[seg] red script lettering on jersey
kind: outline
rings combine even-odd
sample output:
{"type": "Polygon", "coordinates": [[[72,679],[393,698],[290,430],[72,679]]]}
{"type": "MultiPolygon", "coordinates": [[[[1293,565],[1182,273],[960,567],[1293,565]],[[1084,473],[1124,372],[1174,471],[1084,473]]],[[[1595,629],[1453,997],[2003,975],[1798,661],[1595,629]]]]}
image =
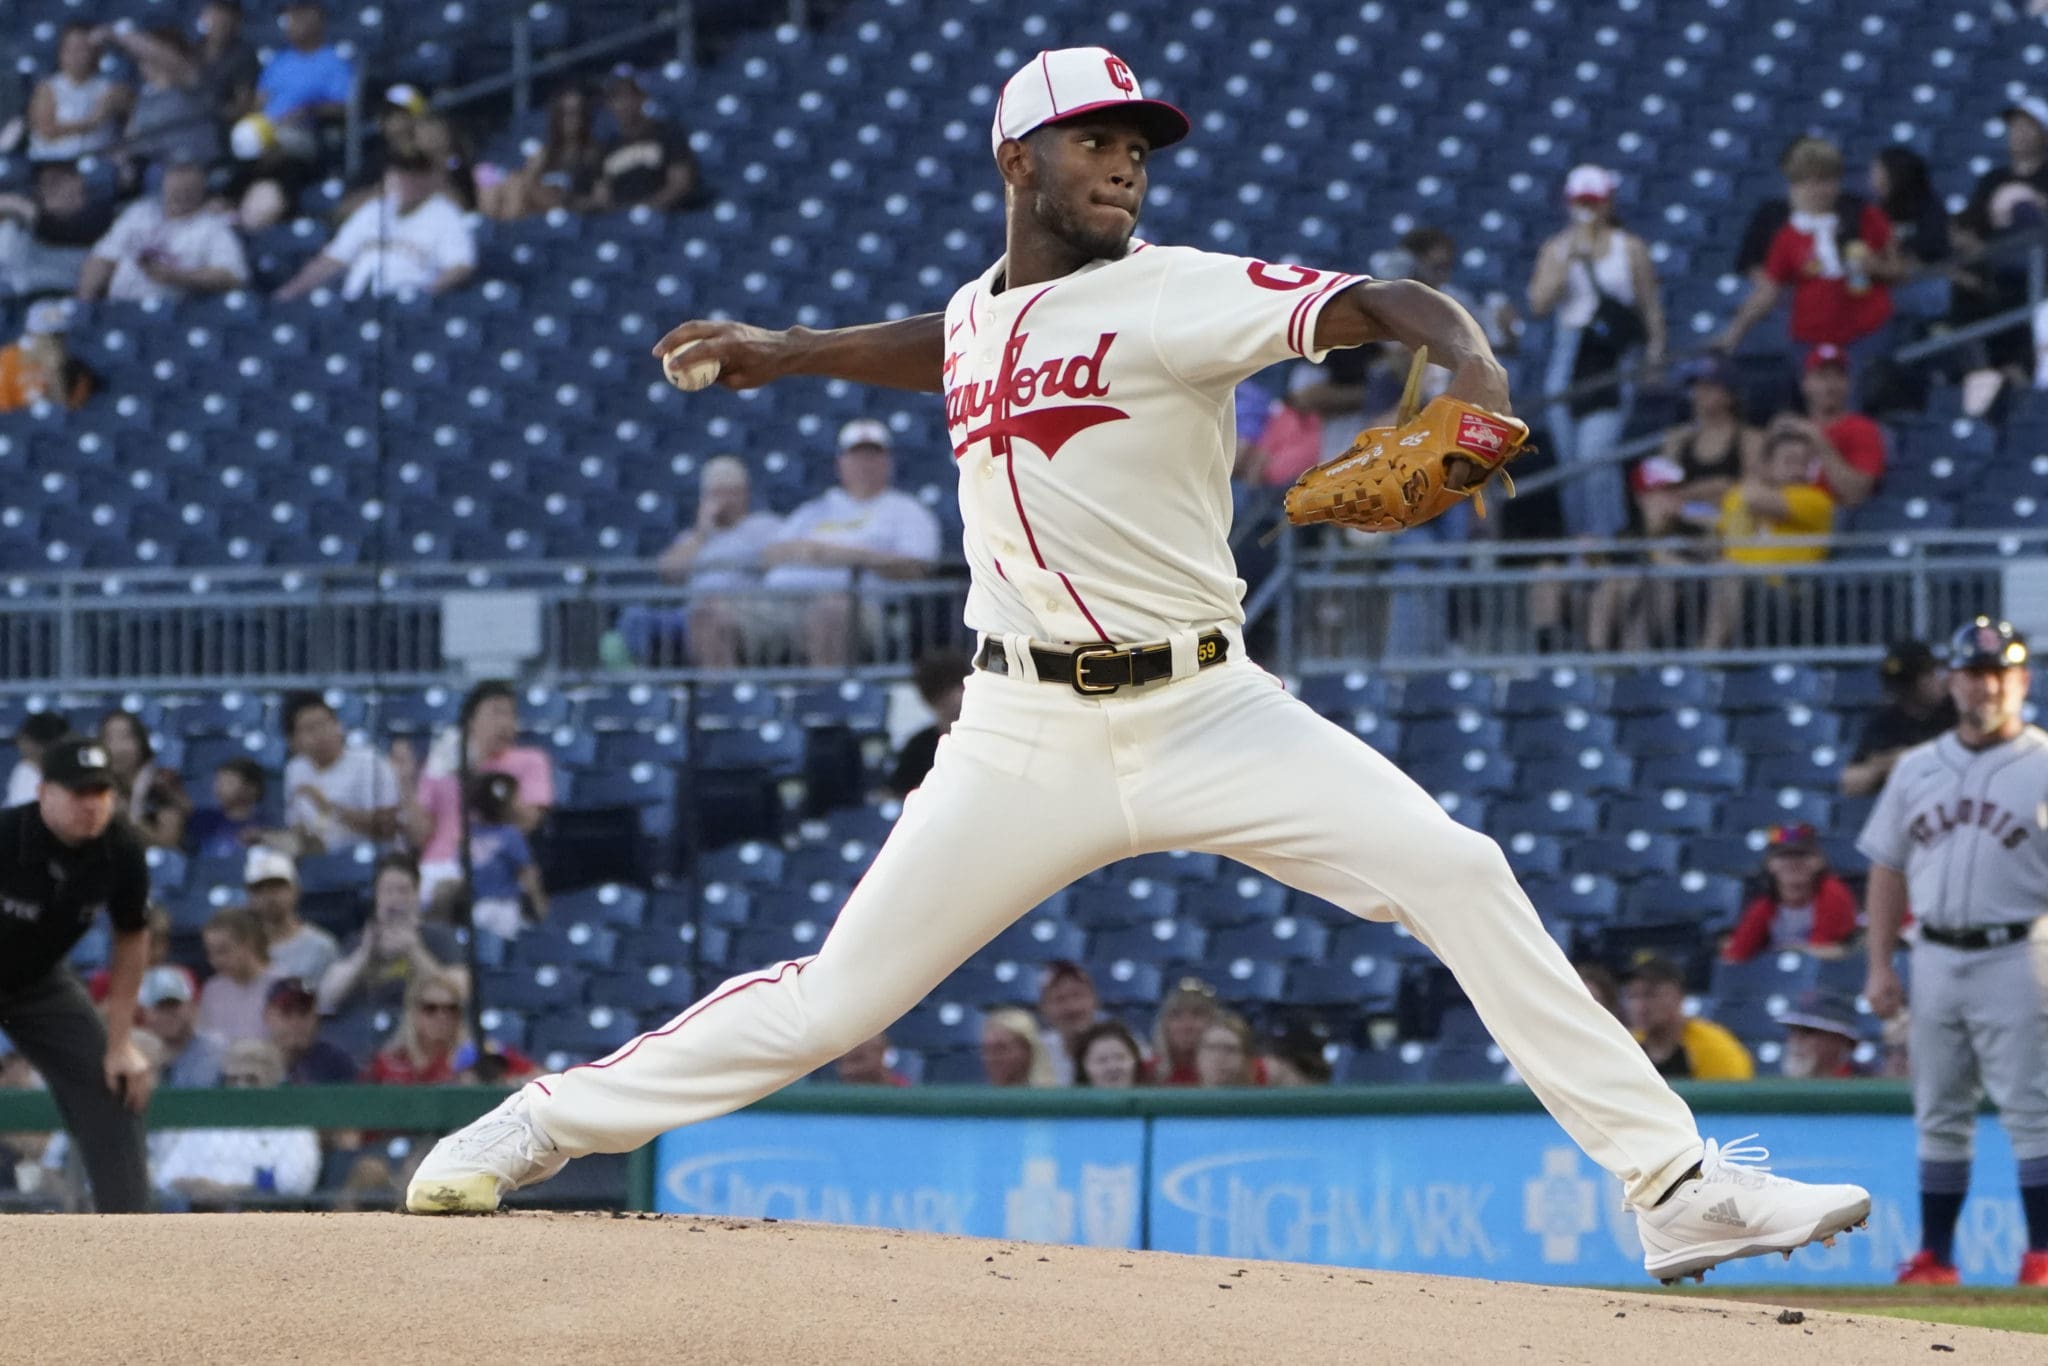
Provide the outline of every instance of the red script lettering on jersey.
{"type": "Polygon", "coordinates": [[[949,428],[968,427],[953,448],[957,460],[974,443],[985,440],[997,443],[997,454],[1006,454],[1009,438],[1021,439],[1038,448],[1050,461],[1073,436],[1094,426],[1130,417],[1123,409],[1103,404],[1069,403],[1031,405],[1050,398],[1082,399],[1108,396],[1111,384],[1102,376],[1103,363],[1118,334],[1106,331],[1090,354],[1054,357],[1028,367],[1019,364],[1031,334],[1014,335],[1006,347],[1001,369],[995,379],[947,387],[946,404],[949,428]],[[992,418],[978,426],[970,425],[989,413],[992,418]]]}

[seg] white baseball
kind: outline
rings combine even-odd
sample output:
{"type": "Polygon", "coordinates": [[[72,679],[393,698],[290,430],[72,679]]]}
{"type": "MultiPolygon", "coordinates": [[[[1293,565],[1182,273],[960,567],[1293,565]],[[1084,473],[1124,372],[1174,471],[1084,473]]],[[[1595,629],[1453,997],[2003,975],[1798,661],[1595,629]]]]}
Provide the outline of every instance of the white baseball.
{"type": "Polygon", "coordinates": [[[664,373],[670,383],[680,390],[690,393],[701,390],[716,380],[721,370],[721,363],[715,359],[689,360],[690,353],[702,343],[692,342],[678,347],[664,358],[663,365],[664,373]]]}

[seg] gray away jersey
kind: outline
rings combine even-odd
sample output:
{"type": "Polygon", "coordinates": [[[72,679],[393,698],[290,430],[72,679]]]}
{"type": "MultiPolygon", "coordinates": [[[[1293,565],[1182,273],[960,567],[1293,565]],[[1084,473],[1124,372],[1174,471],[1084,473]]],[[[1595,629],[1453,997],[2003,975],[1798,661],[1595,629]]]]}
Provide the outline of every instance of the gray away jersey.
{"type": "Polygon", "coordinates": [[[1948,930],[2024,921],[2048,913],[2048,732],[2029,724],[2015,738],[1982,751],[1967,750],[1952,731],[1907,751],[1896,764],[1858,839],[1858,850],[1873,862],[1904,872],[1913,915],[1923,923],[1948,930]]]}

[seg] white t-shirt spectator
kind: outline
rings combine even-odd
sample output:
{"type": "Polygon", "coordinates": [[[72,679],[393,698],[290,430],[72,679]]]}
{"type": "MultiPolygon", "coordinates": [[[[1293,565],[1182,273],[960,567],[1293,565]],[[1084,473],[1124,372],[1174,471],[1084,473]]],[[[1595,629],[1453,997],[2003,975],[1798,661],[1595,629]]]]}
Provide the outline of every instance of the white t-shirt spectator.
{"type": "Polygon", "coordinates": [[[169,1190],[180,1180],[198,1178],[233,1186],[290,1195],[307,1195],[317,1183],[321,1162],[318,1134],[308,1128],[249,1128],[175,1131],[161,1147],[151,1149],[157,1187],[169,1190]]]}
{"type": "Polygon", "coordinates": [[[184,292],[156,281],[142,269],[141,262],[147,254],[155,254],[182,270],[219,269],[228,271],[245,283],[250,275],[243,247],[227,216],[200,211],[178,219],[166,219],[160,201],[142,199],[123,211],[91,254],[116,264],[106,296],[113,301],[142,302],[180,298],[184,292]]]}
{"type": "Polygon", "coordinates": [[[4,802],[4,806],[11,807],[37,801],[41,778],[40,768],[26,759],[19,759],[9,775],[4,802]]]}
{"type": "MultiPolygon", "coordinates": [[[[785,522],[777,541],[807,540],[935,563],[940,551],[940,527],[935,515],[911,494],[890,488],[866,501],[857,500],[843,488],[836,487],[800,506],[785,522]]],[[[816,591],[840,589],[851,585],[851,571],[844,567],[790,564],[771,567],[764,580],[768,588],[816,591]]]]}
{"type": "Polygon", "coordinates": [[[265,1000],[277,976],[274,970],[267,970],[245,985],[220,974],[210,977],[201,989],[197,1014],[197,1030],[228,1044],[244,1041],[266,1041],[269,1036],[264,1017],[265,1000]]]}
{"type": "Polygon", "coordinates": [[[448,270],[476,264],[474,237],[462,210],[445,195],[435,194],[404,215],[397,214],[395,201],[387,195],[361,205],[348,218],[322,254],[349,267],[343,287],[343,297],[353,300],[371,294],[426,290],[448,270]]]}
{"type": "Polygon", "coordinates": [[[321,770],[303,755],[290,758],[285,770],[286,824],[313,834],[330,853],[365,842],[364,836],[352,830],[299,792],[308,786],[321,792],[334,807],[356,810],[372,810],[395,807],[400,800],[397,780],[387,759],[365,746],[350,744],[332,766],[321,770]]]}
{"type": "Polygon", "coordinates": [[[769,512],[752,512],[737,523],[708,536],[693,562],[687,582],[692,591],[707,593],[729,593],[758,585],[762,571],[762,555],[766,548],[782,537],[782,520],[769,512]]]}
{"type": "Polygon", "coordinates": [[[339,955],[338,945],[332,935],[315,925],[303,924],[292,936],[269,945],[269,965],[271,974],[278,978],[296,977],[311,987],[316,987],[328,969],[339,955]]]}

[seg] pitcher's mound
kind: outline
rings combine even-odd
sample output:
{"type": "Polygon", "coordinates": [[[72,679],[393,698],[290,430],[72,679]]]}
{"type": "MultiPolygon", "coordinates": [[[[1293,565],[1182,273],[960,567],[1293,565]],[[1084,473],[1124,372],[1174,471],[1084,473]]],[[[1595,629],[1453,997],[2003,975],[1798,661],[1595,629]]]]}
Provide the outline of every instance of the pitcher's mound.
{"type": "Polygon", "coordinates": [[[0,1218],[7,1313],[0,1362],[569,1363],[678,1366],[958,1363],[1089,1364],[1322,1363],[1732,1363],[1769,1360],[1804,1366],[1946,1361],[2039,1365],[2043,1342],[2032,1336],[1806,1311],[1803,1323],[1779,1323],[1777,1307],[1282,1264],[996,1242],[877,1230],[710,1218],[519,1214],[460,1219],[358,1214],[0,1218]]]}

